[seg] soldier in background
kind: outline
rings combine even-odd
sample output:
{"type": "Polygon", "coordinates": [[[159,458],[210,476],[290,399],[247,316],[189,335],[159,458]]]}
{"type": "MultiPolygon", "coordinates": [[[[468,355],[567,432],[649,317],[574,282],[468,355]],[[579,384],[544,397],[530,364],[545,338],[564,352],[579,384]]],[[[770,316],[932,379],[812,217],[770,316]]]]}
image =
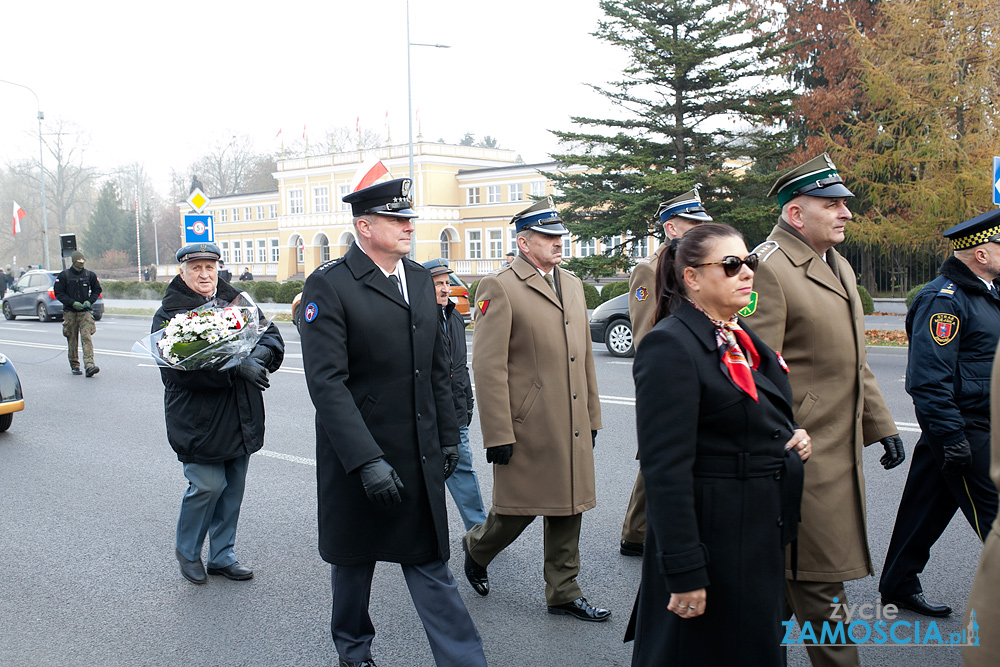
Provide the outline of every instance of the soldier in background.
{"type": "Polygon", "coordinates": [[[68,340],[68,357],[72,374],[80,376],[84,372],[80,367],[78,348],[83,347],[83,361],[86,377],[92,377],[100,371],[94,360],[94,351],[91,337],[97,330],[91,307],[101,293],[101,286],[95,273],[85,268],[85,257],[81,251],[77,250],[71,254],[71,266],[59,273],[53,286],[53,293],[63,306],[63,334],[68,340]]]}
{"type": "MultiPolygon", "coordinates": [[[[657,215],[665,233],[665,243],[661,243],[654,252],[635,266],[629,279],[629,314],[632,326],[633,348],[637,347],[641,339],[652,327],[656,306],[654,295],[656,287],[656,269],[660,255],[670,242],[683,236],[686,231],[703,222],[710,222],[714,219],[708,214],[703,206],[696,186],[693,190],[660,204],[657,215]]],[[[646,495],[641,468],[636,477],[623,524],[620,545],[620,554],[628,556],[642,556],[646,529],[646,515],[645,511],[646,495]]]]}

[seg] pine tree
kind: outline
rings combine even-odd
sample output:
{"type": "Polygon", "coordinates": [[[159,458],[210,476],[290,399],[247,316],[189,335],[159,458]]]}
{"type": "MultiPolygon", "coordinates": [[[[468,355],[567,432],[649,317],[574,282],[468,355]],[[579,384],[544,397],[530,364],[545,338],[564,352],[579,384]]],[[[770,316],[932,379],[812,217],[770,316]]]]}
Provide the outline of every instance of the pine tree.
{"type": "Polygon", "coordinates": [[[103,185],[91,216],[88,228],[82,237],[82,247],[87,256],[94,261],[108,250],[119,250],[127,253],[132,263],[136,262],[136,246],[134,214],[123,205],[118,189],[114,181],[110,180],[103,185]]]}
{"type": "Polygon", "coordinates": [[[629,267],[629,244],[659,231],[659,225],[650,226],[659,204],[702,183],[701,195],[714,219],[741,227],[751,241],[761,238],[774,221],[778,209],[765,198],[770,173],[789,150],[788,136],[780,122],[790,111],[791,92],[783,86],[774,33],[763,30],[764,23],[747,8],[724,0],[603,0],[600,5],[607,17],[599,23],[595,36],[626,51],[630,61],[621,79],[604,88],[592,86],[623,111],[618,118],[572,117],[579,130],[554,132],[568,152],[552,156],[562,164],[580,165],[586,169],[548,174],[560,189],[563,215],[576,238],[633,237],[602,256],[573,260],[568,267],[580,273],[601,276],[629,267]]]}

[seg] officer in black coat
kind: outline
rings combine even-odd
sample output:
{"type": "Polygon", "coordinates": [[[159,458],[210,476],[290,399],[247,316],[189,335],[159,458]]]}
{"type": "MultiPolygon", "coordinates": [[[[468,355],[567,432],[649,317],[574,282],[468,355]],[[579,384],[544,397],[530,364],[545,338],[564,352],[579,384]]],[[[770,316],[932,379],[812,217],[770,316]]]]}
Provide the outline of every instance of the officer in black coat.
{"type": "Polygon", "coordinates": [[[300,332],[307,385],[316,410],[319,541],[321,557],[331,564],[333,599],[331,629],[341,666],[373,665],[371,647],[375,631],[367,609],[376,561],[399,562],[438,665],[486,665],[482,644],[448,567],[449,550],[444,485],[458,461],[458,426],[452,400],[450,367],[429,271],[404,256],[410,251],[415,213],[410,209],[409,179],[395,179],[360,190],[343,197],[352,207],[357,241],[344,256],[321,265],[307,279],[302,296],[303,314],[300,332]]]}
{"type": "MultiPolygon", "coordinates": [[[[176,553],[182,576],[196,584],[204,584],[208,580],[200,557],[206,535],[211,530],[208,574],[221,575],[234,580],[245,580],[253,577],[252,569],[238,562],[233,549],[250,455],[263,447],[265,414],[262,393],[269,385],[267,375],[281,365],[284,352],[283,342],[276,326],[271,323],[250,354],[236,368],[224,371],[160,369],[164,390],[164,410],[168,442],[177,455],[189,484],[182,500],[176,535],[176,553]]],[[[185,246],[176,253],[181,272],[168,285],[160,308],[154,316],[151,331],[159,331],[177,314],[211,304],[227,305],[242,292],[217,279],[217,262],[221,253],[216,245],[195,243],[185,246]]]]}
{"type": "Polygon", "coordinates": [[[952,612],[950,606],[925,600],[918,577],[929,559],[930,550],[960,507],[980,540],[985,540],[997,514],[998,493],[990,478],[990,390],[992,365],[1000,334],[1000,302],[994,282],[1000,275],[1000,210],[989,212],[952,227],[943,234],[952,241],[954,255],[943,263],[939,275],[919,292],[909,309],[905,325],[910,344],[905,388],[911,396],[922,432],[914,451],[879,585],[883,601],[930,616],[947,616],[952,612]]]}

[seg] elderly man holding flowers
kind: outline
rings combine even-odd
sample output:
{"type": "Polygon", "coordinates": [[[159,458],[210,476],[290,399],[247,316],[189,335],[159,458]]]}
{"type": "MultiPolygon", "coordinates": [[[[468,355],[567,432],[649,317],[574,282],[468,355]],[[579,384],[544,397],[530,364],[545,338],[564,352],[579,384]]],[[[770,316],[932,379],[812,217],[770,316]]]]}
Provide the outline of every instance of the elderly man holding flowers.
{"type": "Polygon", "coordinates": [[[189,485],[182,500],[176,535],[176,553],[182,575],[195,585],[208,581],[201,557],[205,536],[209,536],[208,574],[221,575],[234,580],[252,579],[253,570],[238,562],[233,549],[250,454],[262,449],[265,417],[262,393],[268,386],[268,373],[277,370],[283,360],[284,344],[276,327],[262,320],[256,308],[234,308],[232,303],[254,303],[246,295],[218,277],[219,247],[210,243],[193,243],[176,252],[181,271],[167,287],[161,307],[154,316],[152,331],[181,329],[180,320],[191,323],[182,328],[195,329],[207,338],[209,330],[234,331],[261,325],[262,330],[245,343],[242,355],[214,356],[210,363],[184,366],[169,357],[183,346],[173,345],[171,350],[162,350],[165,362],[159,369],[165,389],[164,404],[168,441],[180,460],[189,485]]]}

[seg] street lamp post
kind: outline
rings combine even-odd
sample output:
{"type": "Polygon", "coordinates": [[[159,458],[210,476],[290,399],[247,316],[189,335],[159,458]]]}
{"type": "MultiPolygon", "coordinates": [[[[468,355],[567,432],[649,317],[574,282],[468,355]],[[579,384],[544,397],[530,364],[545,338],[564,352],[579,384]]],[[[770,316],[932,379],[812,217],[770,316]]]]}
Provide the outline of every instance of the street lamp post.
{"type": "Polygon", "coordinates": [[[407,46],[407,72],[408,94],[408,136],[409,170],[409,177],[412,184],[414,180],[413,137],[412,83],[411,74],[411,46],[420,46],[436,48],[450,48],[450,45],[419,43],[411,43],[410,38],[409,0],[406,1],[406,24],[407,46]]]}
{"type": "Polygon", "coordinates": [[[43,242],[45,269],[49,269],[50,264],[47,223],[47,213],[45,183],[45,179],[43,161],[43,150],[42,127],[41,125],[44,115],[40,108],[40,103],[37,94],[29,87],[12,81],[0,80],[0,82],[6,83],[26,89],[35,96],[39,131],[40,169],[41,193],[41,201],[43,224],[42,238],[43,242]]]}

